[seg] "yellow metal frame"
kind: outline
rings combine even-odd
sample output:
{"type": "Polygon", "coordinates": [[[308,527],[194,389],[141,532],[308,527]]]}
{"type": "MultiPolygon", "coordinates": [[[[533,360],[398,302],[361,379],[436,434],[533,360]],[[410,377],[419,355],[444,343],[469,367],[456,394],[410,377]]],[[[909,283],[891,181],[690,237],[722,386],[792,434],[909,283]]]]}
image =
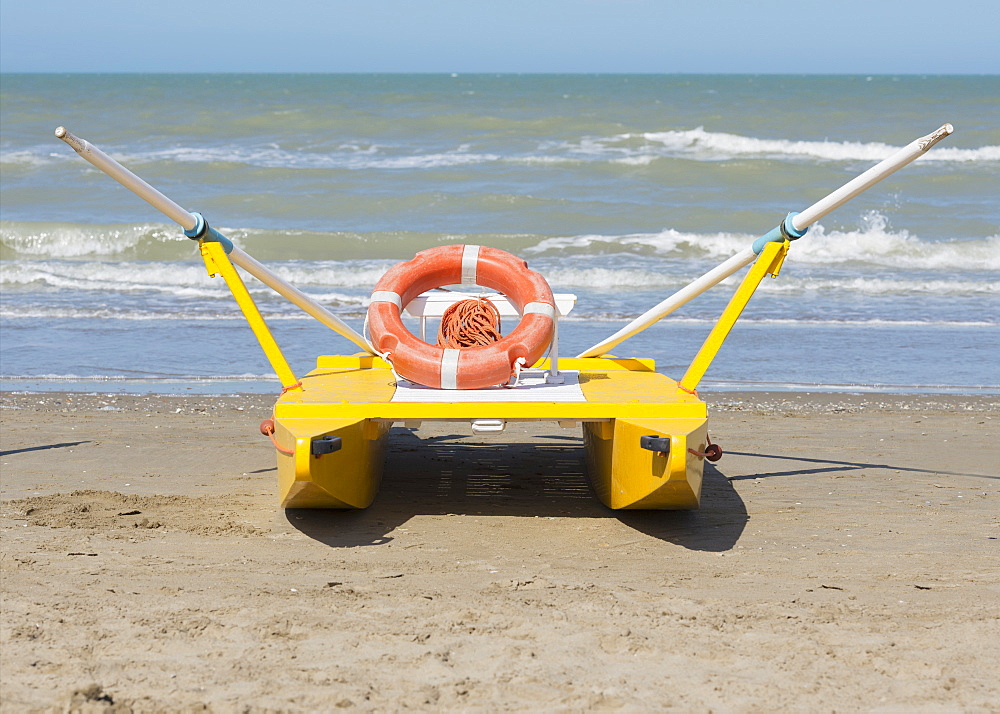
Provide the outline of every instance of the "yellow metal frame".
{"type": "MultiPolygon", "coordinates": [[[[678,388],[683,392],[694,392],[765,275],[777,277],[790,245],[789,241],[767,243],[740,285],[678,384],[678,388]]],[[[199,241],[201,254],[210,277],[222,275],[285,390],[302,390],[302,383],[296,377],[237,271],[220,243],[199,241]]],[[[368,356],[370,366],[387,366],[376,357],[368,356]]],[[[568,365],[578,360],[562,359],[559,364],[562,369],[574,369],[568,365]]],[[[408,415],[410,419],[435,419],[434,415],[408,415]]],[[[508,418],[498,414],[496,418],[508,418]]]]}
{"type": "Polygon", "coordinates": [[[210,277],[222,276],[225,281],[282,385],[285,390],[301,389],[301,383],[294,374],[239,274],[227,255],[223,246],[217,242],[199,241],[200,251],[210,277]]]}
{"type": "MultiPolygon", "coordinates": [[[[481,402],[395,402],[396,382],[390,364],[371,354],[320,356],[315,369],[298,381],[241,278],[220,243],[200,242],[201,253],[210,276],[222,275],[284,388],[274,407],[276,441],[281,447],[277,455],[280,500],[283,507],[365,508],[373,501],[380,483],[390,427],[396,422],[501,420],[506,421],[555,421],[565,426],[582,425],[591,482],[600,500],[613,509],[691,509],[699,506],[707,436],[707,407],[694,391],[764,276],[777,276],[790,243],[768,243],[737,290],[679,383],[657,372],[653,360],[610,357],[559,359],[559,370],[577,373],[584,401],[566,402],[505,401],[499,394],[483,391],[481,402]],[[669,437],[670,449],[665,454],[640,448],[641,436],[669,437]],[[313,454],[313,441],[327,437],[340,437],[340,449],[320,455],[313,454]]],[[[549,359],[532,366],[547,371],[549,359]]]]}
{"type": "Polygon", "coordinates": [[[682,389],[694,391],[707,371],[736,322],[764,277],[769,274],[776,279],[791,243],[787,240],[782,242],[771,242],[767,244],[743,280],[682,378],[679,383],[682,389]]]}

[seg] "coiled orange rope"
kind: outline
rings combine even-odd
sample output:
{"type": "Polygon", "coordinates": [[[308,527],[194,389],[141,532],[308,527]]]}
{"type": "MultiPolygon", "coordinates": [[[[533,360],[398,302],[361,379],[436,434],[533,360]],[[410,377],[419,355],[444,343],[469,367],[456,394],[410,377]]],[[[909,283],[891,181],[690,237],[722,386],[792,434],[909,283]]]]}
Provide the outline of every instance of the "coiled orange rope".
{"type": "Polygon", "coordinates": [[[486,298],[480,298],[462,300],[453,304],[443,312],[437,340],[438,346],[454,349],[468,347],[485,346],[501,340],[500,325],[500,314],[498,308],[486,298]]]}

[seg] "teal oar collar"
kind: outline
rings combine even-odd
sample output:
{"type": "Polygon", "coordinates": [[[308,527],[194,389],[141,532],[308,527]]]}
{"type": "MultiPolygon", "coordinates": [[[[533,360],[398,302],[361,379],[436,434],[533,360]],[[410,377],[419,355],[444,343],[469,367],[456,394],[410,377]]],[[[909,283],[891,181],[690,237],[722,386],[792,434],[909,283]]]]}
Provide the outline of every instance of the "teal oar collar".
{"type": "Polygon", "coordinates": [[[792,241],[802,237],[807,233],[808,227],[801,230],[795,229],[792,219],[799,213],[795,212],[790,212],[781,223],[770,231],[759,238],[752,245],[752,249],[754,253],[759,255],[767,243],[774,242],[792,241]]]}
{"type": "Polygon", "coordinates": [[[195,217],[196,223],[194,227],[188,230],[184,230],[184,234],[193,240],[201,241],[216,242],[221,244],[227,254],[231,253],[234,247],[231,241],[222,234],[210,226],[204,217],[199,212],[191,212],[191,215],[195,217]]]}

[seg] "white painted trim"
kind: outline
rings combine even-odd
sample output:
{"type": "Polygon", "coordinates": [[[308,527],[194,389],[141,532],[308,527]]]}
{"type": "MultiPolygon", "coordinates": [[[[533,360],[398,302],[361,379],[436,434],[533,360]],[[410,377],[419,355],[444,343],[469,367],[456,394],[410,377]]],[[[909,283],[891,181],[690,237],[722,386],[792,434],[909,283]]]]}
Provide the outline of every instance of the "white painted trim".
{"type": "Polygon", "coordinates": [[[463,249],[461,275],[461,285],[477,285],[477,276],[480,246],[476,245],[465,245],[463,249]]]}
{"type": "Polygon", "coordinates": [[[533,302],[526,305],[525,306],[522,313],[523,315],[534,314],[542,314],[554,319],[555,314],[555,310],[554,306],[546,303],[538,302],[533,302]]]}
{"type": "Polygon", "coordinates": [[[441,360],[441,389],[448,389],[453,390],[458,389],[457,383],[458,369],[460,350],[445,348],[443,352],[441,360]]]}
{"type": "Polygon", "coordinates": [[[371,302],[389,302],[395,304],[401,311],[402,309],[401,296],[395,292],[389,291],[373,291],[371,298],[371,302]]]}

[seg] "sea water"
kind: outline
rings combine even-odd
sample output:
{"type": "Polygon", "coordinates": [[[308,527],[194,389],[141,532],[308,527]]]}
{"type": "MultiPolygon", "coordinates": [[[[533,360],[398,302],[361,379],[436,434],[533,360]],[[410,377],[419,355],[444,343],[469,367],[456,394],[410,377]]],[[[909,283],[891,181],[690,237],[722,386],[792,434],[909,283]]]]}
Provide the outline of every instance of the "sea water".
{"type": "MultiPolygon", "coordinates": [[[[575,310],[560,323],[560,354],[574,356],[744,247],[792,211],[803,209],[919,136],[951,121],[957,131],[923,158],[820,221],[791,250],[778,279],[764,281],[704,379],[703,388],[1000,393],[1000,77],[557,75],[3,75],[0,102],[0,259],[0,375],[4,390],[274,392],[278,382],[221,280],[209,278],[192,243],[169,220],[86,163],[52,134],[59,124],[95,144],[189,210],[198,210],[237,244],[361,331],[370,291],[385,269],[425,248],[456,243],[491,245],[522,256],[560,292],[578,295],[575,310]]],[[[653,357],[662,371],[679,379],[738,284],[739,274],[613,350],[617,355],[653,357]]],[[[248,285],[296,373],[305,374],[319,354],[353,352],[356,348],[249,278],[248,285]]]]}

